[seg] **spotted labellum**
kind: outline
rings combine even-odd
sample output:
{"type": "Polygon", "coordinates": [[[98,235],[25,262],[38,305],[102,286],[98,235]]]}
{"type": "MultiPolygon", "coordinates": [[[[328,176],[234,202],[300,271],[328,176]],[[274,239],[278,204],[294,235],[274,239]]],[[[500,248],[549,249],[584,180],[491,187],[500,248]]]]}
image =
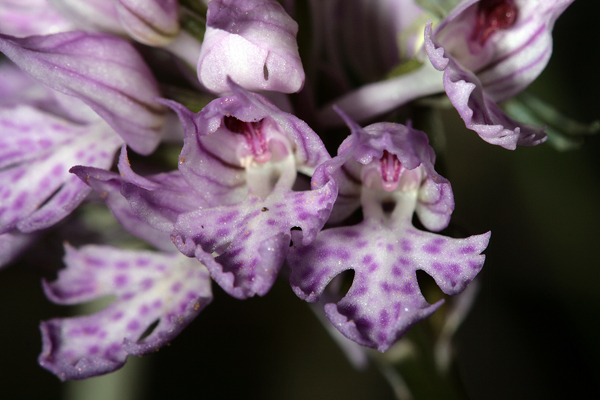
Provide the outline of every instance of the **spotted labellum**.
{"type": "MultiPolygon", "coordinates": [[[[287,259],[292,270],[290,281],[295,293],[301,298],[310,302],[319,300],[331,280],[343,271],[352,269],[355,273],[353,282],[348,292],[339,302],[324,304],[326,315],[334,326],[349,339],[383,352],[404,335],[411,326],[430,315],[442,304],[442,300],[430,306],[421,293],[417,281],[416,270],[422,270],[432,276],[445,294],[459,294],[482,268],[485,257],[480,254],[487,246],[490,234],[478,235],[463,239],[455,239],[416,229],[411,222],[415,212],[423,225],[430,230],[438,231],[446,227],[454,207],[453,195],[449,182],[433,170],[434,154],[424,133],[399,124],[379,123],[363,128],[344,116],[353,133],[339,147],[338,156],[320,166],[314,176],[333,174],[340,180],[346,180],[348,184],[340,183],[340,197],[358,197],[365,219],[357,225],[325,229],[307,246],[295,245],[287,259]]],[[[349,212],[353,207],[347,202],[342,204],[349,212]]]]}

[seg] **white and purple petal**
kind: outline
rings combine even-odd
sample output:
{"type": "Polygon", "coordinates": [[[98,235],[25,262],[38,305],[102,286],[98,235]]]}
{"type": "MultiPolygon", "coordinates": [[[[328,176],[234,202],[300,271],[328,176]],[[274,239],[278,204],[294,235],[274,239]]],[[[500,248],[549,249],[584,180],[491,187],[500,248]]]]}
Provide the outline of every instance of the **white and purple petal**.
{"type": "Polygon", "coordinates": [[[157,248],[163,251],[173,251],[174,248],[169,234],[157,229],[152,229],[144,220],[134,213],[128,201],[121,193],[122,186],[125,181],[119,174],[102,169],[90,167],[78,166],[71,168],[70,172],[76,175],[96,192],[99,196],[105,200],[107,205],[119,223],[130,233],[148,242],[157,248]]]}
{"type": "Polygon", "coordinates": [[[121,138],[107,125],[101,120],[94,124],[86,125],[78,125],[27,106],[20,106],[15,108],[0,108],[0,125],[2,132],[0,139],[0,220],[0,232],[4,233],[16,228],[23,232],[30,232],[53,225],[72,211],[83,199],[90,189],[79,180],[68,173],[68,169],[74,164],[85,164],[102,168],[110,168],[115,152],[122,142],[121,138]]]}
{"type": "Polygon", "coordinates": [[[329,282],[341,272],[350,269],[355,271],[354,280],[346,296],[338,302],[325,305],[326,314],[333,324],[347,337],[363,345],[385,351],[414,324],[430,315],[440,306],[441,302],[430,305],[421,294],[415,270],[423,270],[433,277],[444,293],[453,294],[461,292],[480,270],[484,261],[484,256],[479,254],[486,248],[490,233],[462,239],[454,239],[414,229],[409,223],[387,227],[374,219],[368,219],[355,226],[325,230],[309,245],[292,251],[288,259],[292,272],[290,280],[293,289],[299,297],[311,302],[318,300],[329,282]]]}
{"type": "Polygon", "coordinates": [[[241,135],[230,131],[223,125],[224,117],[233,117],[243,122],[262,122],[267,135],[273,135],[273,143],[288,140],[293,147],[296,170],[311,175],[315,168],[330,157],[318,136],[307,124],[293,115],[280,110],[264,97],[257,94],[250,93],[230,81],[230,87],[234,95],[214,100],[199,113],[194,114],[184,107],[172,101],[162,101],[177,112],[184,128],[186,137],[179,161],[179,168],[189,185],[212,205],[221,205],[238,203],[244,199],[248,192],[247,171],[240,162],[239,146],[243,146],[241,135]]]}
{"type": "Polygon", "coordinates": [[[115,299],[110,306],[95,314],[71,318],[54,319],[42,322],[43,348],[39,358],[40,365],[57,375],[61,380],[82,379],[114,371],[124,365],[128,355],[143,355],[157,350],[168,343],[182,331],[212,299],[209,274],[205,267],[196,260],[177,254],[124,250],[103,246],[87,246],[77,250],[67,246],[65,260],[67,268],[59,272],[58,280],[44,284],[45,293],[53,301],[60,304],[75,304],[114,295],[115,299]],[[154,323],[158,324],[147,337],[141,337],[154,323]]]}
{"type": "Polygon", "coordinates": [[[228,293],[234,297],[242,299],[256,295],[265,295],[271,288],[290,247],[291,230],[299,228],[302,232],[302,238],[295,239],[298,245],[310,243],[317,235],[327,220],[337,194],[337,186],[334,180],[329,180],[326,184],[315,190],[296,192],[281,188],[277,189],[264,200],[257,196],[249,196],[240,204],[211,208],[180,215],[172,235],[174,244],[186,255],[196,257],[207,266],[214,280],[228,293]]]}
{"type": "Polygon", "coordinates": [[[200,82],[210,90],[216,93],[230,92],[228,77],[247,90],[258,91],[264,90],[288,93],[298,92],[303,87],[305,75],[299,55],[296,40],[298,25],[276,0],[212,0],[208,5],[207,24],[197,69],[200,82]]]}
{"type": "Polygon", "coordinates": [[[34,35],[45,35],[72,30],[76,27],[65,18],[52,6],[48,0],[2,0],[0,3],[0,33],[18,37],[24,37],[34,35]]]}
{"type": "Polygon", "coordinates": [[[161,130],[165,120],[166,108],[152,100],[159,96],[158,86],[148,67],[134,48],[124,39],[104,34],[76,31],[44,36],[34,36],[21,39],[0,34],[0,50],[25,71],[51,88],[82,100],[104,119],[136,151],[143,154],[151,153],[159,142],[161,130]]]}
{"type": "Polygon", "coordinates": [[[435,68],[444,71],[443,80],[446,92],[450,100],[469,129],[473,130],[486,142],[514,150],[517,145],[528,146],[537,145],[546,139],[544,129],[517,122],[509,118],[489,95],[479,79],[473,72],[465,68],[441,47],[431,35],[431,23],[426,27],[425,36],[425,48],[430,59],[435,68]]]}

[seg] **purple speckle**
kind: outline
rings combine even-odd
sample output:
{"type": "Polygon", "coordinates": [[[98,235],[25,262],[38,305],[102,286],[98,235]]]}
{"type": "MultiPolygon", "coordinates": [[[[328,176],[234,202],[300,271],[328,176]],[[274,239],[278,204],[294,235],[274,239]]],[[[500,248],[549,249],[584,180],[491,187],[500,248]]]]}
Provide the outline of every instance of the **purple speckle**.
{"type": "Polygon", "coordinates": [[[115,265],[117,269],[125,269],[129,267],[129,262],[125,261],[117,261],[115,265]]]}
{"type": "Polygon", "coordinates": [[[135,261],[136,266],[140,267],[144,267],[150,264],[150,260],[146,258],[140,258],[135,261]]]}
{"type": "Polygon", "coordinates": [[[387,243],[386,248],[388,252],[392,252],[394,250],[394,246],[392,244],[388,244],[387,243]]]}
{"type": "Polygon", "coordinates": [[[116,321],[122,318],[124,314],[122,311],[120,311],[116,313],[110,318],[115,321],[116,321]]]}
{"type": "Polygon", "coordinates": [[[370,255],[366,255],[366,257],[365,255],[362,261],[363,264],[369,264],[373,259],[374,258],[370,255]]]}
{"type": "Polygon", "coordinates": [[[145,305],[140,306],[139,310],[139,314],[142,316],[143,316],[147,315],[150,310],[150,308],[148,306],[144,304],[145,305]]]}
{"type": "Polygon", "coordinates": [[[229,223],[235,218],[238,213],[237,211],[233,211],[221,217],[217,220],[217,223],[221,223],[226,224],[224,223],[229,223]]]}
{"type": "Polygon", "coordinates": [[[93,267],[94,267],[98,268],[103,267],[106,265],[105,261],[94,257],[86,257],[85,260],[86,263],[93,267]]]}
{"type": "Polygon", "coordinates": [[[409,295],[413,294],[415,291],[415,289],[413,283],[409,281],[404,284],[402,288],[402,292],[409,295]]]}
{"type": "Polygon", "coordinates": [[[97,354],[100,350],[100,347],[98,345],[94,345],[88,348],[88,354],[93,355],[97,354]]]}
{"type": "Polygon", "coordinates": [[[177,293],[181,290],[182,286],[183,286],[181,282],[177,282],[172,285],[171,290],[173,293],[177,293]]]}
{"type": "Polygon", "coordinates": [[[364,240],[361,240],[363,241],[359,241],[356,245],[356,248],[360,249],[366,247],[368,245],[368,241],[364,240]]]}
{"type": "Polygon", "coordinates": [[[304,211],[300,213],[299,212],[298,218],[303,221],[308,219],[310,218],[310,214],[304,211]]]}
{"type": "Polygon", "coordinates": [[[94,335],[99,331],[99,327],[97,326],[87,326],[82,328],[82,333],[86,335],[94,335]]]}
{"type": "Polygon", "coordinates": [[[405,252],[407,253],[412,251],[412,246],[410,241],[406,239],[403,239],[401,242],[401,249],[405,252]]]}
{"type": "Polygon", "coordinates": [[[152,307],[155,309],[157,309],[161,307],[162,305],[162,300],[158,299],[156,300],[152,303],[152,307]]]}
{"type": "Polygon", "coordinates": [[[114,283],[116,287],[120,288],[126,285],[128,281],[128,277],[127,276],[123,274],[120,274],[114,277],[114,283]]]}
{"type": "Polygon", "coordinates": [[[392,275],[395,277],[401,277],[403,274],[402,270],[398,267],[397,266],[393,266],[392,269],[392,275]]]}
{"type": "Polygon", "coordinates": [[[267,222],[267,224],[272,226],[276,224],[276,221],[272,219],[268,219],[267,222]]]}
{"type": "Polygon", "coordinates": [[[132,299],[135,295],[135,293],[130,292],[121,296],[121,300],[126,301],[132,299]]]}
{"type": "Polygon", "coordinates": [[[449,267],[450,271],[451,271],[455,274],[459,274],[461,272],[461,268],[459,264],[453,263],[454,264],[450,264],[449,267]]]}
{"type": "Polygon", "coordinates": [[[371,264],[368,269],[368,272],[371,273],[377,270],[379,266],[378,265],[378,264],[374,262],[374,263],[371,264]]]}
{"type": "Polygon", "coordinates": [[[140,323],[136,320],[131,320],[127,325],[127,329],[131,331],[135,331],[139,329],[140,325],[140,323]]]}
{"type": "Polygon", "coordinates": [[[471,245],[463,247],[459,250],[460,254],[469,254],[474,252],[475,250],[474,246],[471,245]]]}
{"type": "Polygon", "coordinates": [[[151,278],[146,278],[141,282],[140,286],[143,291],[145,291],[149,289],[153,286],[154,282],[151,278]]]}
{"type": "Polygon", "coordinates": [[[390,321],[389,313],[388,313],[385,309],[380,312],[379,320],[380,324],[384,326],[384,327],[388,325],[390,321]]]}
{"type": "Polygon", "coordinates": [[[440,248],[437,246],[433,244],[428,244],[423,247],[423,249],[424,251],[429,254],[439,254],[440,252],[440,248]]]}

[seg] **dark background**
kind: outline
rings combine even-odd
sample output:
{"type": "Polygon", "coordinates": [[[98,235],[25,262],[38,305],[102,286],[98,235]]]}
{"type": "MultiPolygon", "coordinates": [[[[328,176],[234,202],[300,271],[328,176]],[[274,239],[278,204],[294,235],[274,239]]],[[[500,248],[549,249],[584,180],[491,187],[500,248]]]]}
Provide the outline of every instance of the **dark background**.
{"type": "MultiPolygon", "coordinates": [[[[457,356],[456,370],[470,399],[600,399],[600,264],[599,260],[600,186],[600,137],[591,137],[580,150],[560,153],[546,145],[509,151],[485,143],[466,129],[454,111],[445,113],[449,144],[445,172],[452,182],[457,207],[452,219],[466,225],[473,233],[493,232],[484,269],[480,275],[481,291],[474,308],[456,336],[457,356]]],[[[128,387],[113,387],[122,399],[130,389],[142,398],[344,399],[392,399],[392,391],[374,366],[361,373],[353,369],[305,304],[298,300],[284,280],[280,280],[267,297],[241,301],[229,298],[215,285],[215,301],[169,346],[155,354],[131,361],[120,373],[128,387]]],[[[45,300],[40,284],[40,277],[51,277],[55,267],[40,254],[30,253],[25,262],[0,271],[0,397],[4,399],[41,399],[78,398],[77,390],[88,390],[79,383],[61,384],[58,379],[37,365],[36,358],[41,348],[38,321],[70,313],[70,309],[54,305],[45,300]]],[[[567,114],[585,123],[600,118],[599,23],[600,8],[597,2],[578,0],[556,22],[554,33],[554,54],[546,70],[530,89],[567,114]]],[[[94,378],[86,384],[104,384],[101,378],[94,378]]]]}

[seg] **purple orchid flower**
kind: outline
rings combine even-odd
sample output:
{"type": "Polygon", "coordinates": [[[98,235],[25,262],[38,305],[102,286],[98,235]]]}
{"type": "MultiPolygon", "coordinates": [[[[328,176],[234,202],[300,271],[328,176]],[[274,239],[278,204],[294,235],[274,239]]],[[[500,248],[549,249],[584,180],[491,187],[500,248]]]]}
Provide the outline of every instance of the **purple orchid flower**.
{"type": "MultiPolygon", "coordinates": [[[[476,131],[485,141],[510,149],[515,149],[517,145],[533,146],[545,141],[544,129],[517,122],[509,118],[500,108],[497,103],[508,99],[527,87],[539,74],[548,62],[552,48],[551,32],[555,21],[573,0],[560,0],[545,2],[533,0],[462,0],[434,31],[429,23],[425,28],[425,50],[430,61],[414,72],[364,86],[333,102],[357,120],[362,121],[389,111],[407,102],[423,96],[445,91],[469,129],[476,131]]],[[[337,124],[339,120],[329,106],[321,112],[320,121],[327,125],[337,124]]]]}
{"type": "Polygon", "coordinates": [[[389,123],[377,123],[363,129],[343,114],[353,133],[340,146],[338,156],[319,167],[313,180],[332,174],[340,181],[340,196],[349,195],[353,190],[360,199],[365,219],[357,225],[323,230],[309,246],[294,246],[287,259],[292,270],[290,281],[294,292],[301,298],[310,302],[318,301],[329,282],[342,271],[351,269],[355,271],[354,281],[348,292],[339,302],[324,304],[325,312],[335,327],[347,337],[363,345],[385,351],[413,325],[432,314],[444,301],[429,305],[420,292],[415,270],[423,270],[432,276],[445,294],[459,294],[481,269],[485,258],[481,253],[487,246],[490,234],[477,235],[464,239],[454,239],[416,229],[411,222],[415,212],[425,227],[437,231],[447,226],[454,204],[450,183],[433,170],[434,154],[424,133],[402,125],[389,123]]]}
{"type": "Polygon", "coordinates": [[[430,23],[425,29],[425,48],[434,68],[444,72],[443,81],[446,92],[468,128],[477,132],[485,141],[510,149],[515,149],[517,145],[536,145],[547,139],[542,128],[534,127],[512,121],[496,104],[509,99],[524,89],[538,76],[548,63],[552,50],[551,32],[555,21],[574,0],[539,1],[535,0],[465,0],[455,7],[453,12],[433,30],[430,23]]]}
{"type": "MultiPolygon", "coordinates": [[[[174,243],[183,254],[198,258],[209,270],[213,279],[235,298],[242,298],[266,294],[277,276],[289,248],[291,228],[301,228],[303,237],[301,241],[306,244],[313,240],[326,221],[337,193],[337,186],[333,178],[313,185],[313,190],[298,192],[292,190],[298,171],[310,174],[319,164],[330,158],[318,136],[301,120],[278,109],[262,96],[249,93],[230,81],[234,95],[215,100],[196,115],[173,101],[163,101],[178,113],[186,135],[179,161],[179,172],[142,177],[132,171],[123,152],[119,164],[122,179],[121,192],[127,199],[134,213],[156,229],[170,234],[174,243]]],[[[96,169],[78,168],[73,171],[89,183],[97,173],[96,169]]]]}
{"type": "Polygon", "coordinates": [[[298,92],[303,86],[305,77],[298,51],[296,40],[298,25],[276,0],[213,0],[208,5],[206,32],[203,41],[197,69],[199,81],[209,90],[216,93],[229,93],[228,77],[247,90],[256,91],[277,91],[287,93],[298,92]]]}
{"type": "Polygon", "coordinates": [[[101,168],[109,168],[122,139],[96,114],[79,100],[54,91],[36,82],[12,64],[5,63],[0,66],[0,183],[0,245],[1,251],[0,266],[5,266],[10,262],[36,238],[35,231],[51,226],[62,219],[78,206],[90,190],[85,184],[68,173],[69,166],[82,163],[101,168]]]}
{"type": "Polygon", "coordinates": [[[123,138],[140,152],[149,153],[157,144],[167,108],[152,101],[158,94],[157,84],[141,57],[126,41],[101,34],[87,34],[80,31],[47,36],[37,36],[21,39],[0,35],[0,49],[31,75],[48,86],[41,85],[7,62],[0,67],[0,178],[2,184],[0,190],[0,240],[7,256],[0,265],[10,262],[33,236],[22,235],[51,226],[62,219],[78,206],[91,189],[67,171],[71,166],[81,164],[99,168],[110,168],[116,151],[123,143],[123,138]]]}
{"type": "Polygon", "coordinates": [[[105,246],[87,246],[77,250],[67,246],[65,260],[67,268],[59,272],[58,280],[44,284],[45,293],[53,302],[61,304],[76,304],[111,295],[117,297],[113,303],[101,311],[91,315],[42,321],[43,350],[39,357],[39,364],[54,373],[62,380],[86,378],[114,371],[123,366],[128,355],[141,355],[153,352],[168,343],[186,327],[212,299],[209,274],[205,267],[197,261],[176,253],[169,254],[146,251],[123,250],[105,246]],[[158,324],[147,337],[141,337],[154,322],[158,324]]]}

